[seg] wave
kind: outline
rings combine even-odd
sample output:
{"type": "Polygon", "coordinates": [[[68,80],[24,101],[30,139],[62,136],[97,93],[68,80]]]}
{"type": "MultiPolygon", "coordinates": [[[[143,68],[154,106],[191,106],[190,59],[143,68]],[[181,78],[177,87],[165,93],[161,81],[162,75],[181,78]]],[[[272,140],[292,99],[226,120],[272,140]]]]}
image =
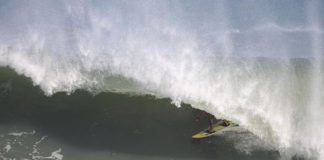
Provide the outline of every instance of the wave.
{"type": "MultiPolygon", "coordinates": [[[[75,67],[73,73],[69,72],[58,72],[58,68],[46,71],[45,81],[39,81],[39,83],[31,76],[35,85],[39,85],[46,94],[50,95],[56,92],[66,92],[71,93],[79,89],[87,90],[94,94],[102,92],[114,92],[130,94],[143,95],[149,94],[161,98],[167,97],[172,99],[174,104],[180,106],[182,102],[190,104],[195,108],[201,109],[213,114],[218,118],[225,118],[234,121],[263,139],[267,143],[281,151],[285,155],[289,153],[293,155],[302,153],[302,156],[313,156],[317,154],[321,151],[321,143],[309,144],[310,140],[320,142],[320,135],[321,131],[318,127],[320,120],[313,121],[313,111],[310,111],[309,103],[313,100],[312,79],[312,71],[314,67],[311,60],[303,59],[293,59],[289,60],[260,58],[232,58],[226,59],[218,57],[214,59],[208,58],[202,66],[197,65],[193,68],[191,64],[184,65],[180,63],[174,63],[180,67],[173,67],[176,71],[163,68],[154,69],[155,66],[150,66],[150,70],[139,65],[128,68],[134,77],[121,74],[113,75],[110,71],[111,69],[96,71],[98,70],[84,72],[84,69],[77,70],[75,67]],[[57,76],[49,76],[52,74],[57,76]]],[[[8,92],[11,88],[9,81],[0,85],[4,87],[3,93],[8,92]]],[[[316,112],[321,112],[321,110],[316,110],[316,112]]]]}
{"type": "MultiPolygon", "coordinates": [[[[0,19],[5,23],[0,28],[0,32],[3,36],[0,40],[0,66],[8,66],[20,74],[27,76],[49,96],[57,92],[71,93],[81,88],[95,94],[102,92],[114,92],[141,95],[151,94],[159,98],[168,97],[178,106],[183,102],[190,104],[194,107],[211,113],[217,117],[231,120],[239,124],[274,146],[285,155],[298,155],[322,159],[324,155],[324,139],[320,122],[324,120],[322,107],[323,73],[323,60],[322,51],[323,33],[319,16],[321,3],[298,4],[294,13],[302,9],[301,18],[288,21],[289,25],[272,17],[281,17],[273,13],[284,12],[271,1],[267,1],[266,6],[259,4],[249,14],[241,12],[252,2],[241,2],[236,4],[224,1],[204,3],[199,8],[193,1],[184,4],[179,1],[142,1],[138,3],[119,1],[100,2],[76,1],[66,2],[62,1],[40,2],[32,1],[29,5],[14,1],[4,1],[0,19]],[[271,24],[269,29],[257,29],[265,24],[271,24]],[[247,19],[245,24],[239,19],[251,16],[255,18],[247,19]],[[266,16],[266,22],[257,19],[266,16]],[[243,7],[236,12],[233,12],[238,6],[243,7]]],[[[288,20],[290,16],[282,18],[288,20]]]]}

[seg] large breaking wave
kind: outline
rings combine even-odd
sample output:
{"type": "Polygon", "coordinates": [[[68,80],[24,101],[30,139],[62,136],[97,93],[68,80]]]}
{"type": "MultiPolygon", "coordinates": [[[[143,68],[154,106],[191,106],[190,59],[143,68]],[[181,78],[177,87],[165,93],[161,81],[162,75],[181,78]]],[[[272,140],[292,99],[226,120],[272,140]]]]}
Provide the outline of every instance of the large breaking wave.
{"type": "Polygon", "coordinates": [[[252,1],[235,2],[229,1],[133,1],[41,1],[33,0],[28,2],[18,1],[2,1],[0,9],[0,34],[0,66],[10,66],[17,72],[31,78],[47,95],[62,91],[70,93],[78,89],[84,89],[93,93],[106,92],[117,92],[131,94],[151,94],[157,97],[170,97],[178,107],[183,102],[188,103],[195,107],[209,112],[220,118],[227,118],[241,125],[278,149],[285,158],[296,155],[319,159],[324,159],[324,132],[321,128],[324,119],[323,98],[323,35],[323,19],[320,19],[322,1],[298,2],[291,6],[288,2],[280,2],[266,1],[262,2],[252,1]]]}

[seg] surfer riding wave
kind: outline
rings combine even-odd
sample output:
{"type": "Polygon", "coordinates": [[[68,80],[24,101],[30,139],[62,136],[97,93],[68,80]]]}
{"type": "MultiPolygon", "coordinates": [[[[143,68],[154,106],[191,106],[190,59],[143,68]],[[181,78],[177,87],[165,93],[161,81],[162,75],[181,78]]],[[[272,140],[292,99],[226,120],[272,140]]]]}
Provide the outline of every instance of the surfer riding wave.
{"type": "Polygon", "coordinates": [[[217,119],[216,117],[204,111],[200,111],[202,112],[197,116],[195,120],[198,121],[200,121],[201,118],[205,116],[208,116],[208,120],[209,128],[205,131],[208,133],[212,133],[217,132],[213,130],[213,125],[217,123],[219,125],[225,126],[226,127],[230,125],[229,121],[221,119],[217,119]]]}

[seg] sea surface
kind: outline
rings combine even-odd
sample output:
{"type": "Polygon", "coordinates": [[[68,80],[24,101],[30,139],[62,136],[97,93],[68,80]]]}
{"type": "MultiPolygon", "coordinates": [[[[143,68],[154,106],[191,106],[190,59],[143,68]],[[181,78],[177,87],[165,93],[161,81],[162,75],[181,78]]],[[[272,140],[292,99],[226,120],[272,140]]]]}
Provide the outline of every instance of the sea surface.
{"type": "Polygon", "coordinates": [[[8,160],[19,159],[77,159],[218,159],[222,160],[251,159],[261,160],[269,159],[292,160],[296,159],[317,160],[324,159],[324,20],[324,0],[261,0],[242,0],[238,1],[220,0],[140,0],[134,1],[112,0],[27,0],[0,0],[0,159],[8,160]],[[239,127],[229,128],[215,136],[201,140],[192,140],[190,136],[208,127],[207,116],[196,122],[196,117],[202,112],[206,112],[220,119],[227,119],[239,125],[239,127]]]}
{"type": "Polygon", "coordinates": [[[248,160],[272,160],[280,158],[277,151],[266,148],[257,148],[264,143],[251,133],[245,130],[237,128],[216,136],[200,140],[191,140],[191,135],[208,127],[208,116],[203,116],[198,122],[196,119],[202,111],[194,109],[189,105],[183,104],[181,108],[172,105],[170,99],[157,99],[151,96],[140,96],[112,93],[102,93],[94,96],[88,92],[79,90],[69,95],[65,93],[57,93],[51,96],[45,96],[39,88],[34,86],[29,78],[16,74],[13,70],[3,67],[0,71],[0,159],[6,160],[21,159],[39,160],[43,159],[58,160],[104,160],[108,159],[121,160],[134,160],[138,159],[157,160],[207,160],[212,159],[231,160],[235,159],[248,160]],[[249,139],[254,139],[254,143],[258,140],[260,144],[249,144],[249,139]]]}

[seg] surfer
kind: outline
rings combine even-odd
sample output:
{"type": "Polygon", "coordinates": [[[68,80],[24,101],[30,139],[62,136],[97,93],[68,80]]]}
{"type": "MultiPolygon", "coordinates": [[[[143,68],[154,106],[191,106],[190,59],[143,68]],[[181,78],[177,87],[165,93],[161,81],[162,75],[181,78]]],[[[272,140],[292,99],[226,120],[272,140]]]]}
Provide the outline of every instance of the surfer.
{"type": "Polygon", "coordinates": [[[202,111],[201,112],[195,119],[197,121],[198,121],[203,117],[208,116],[208,121],[209,127],[198,133],[193,135],[192,138],[195,139],[199,139],[209,137],[213,135],[216,135],[217,132],[220,132],[225,128],[229,126],[238,126],[229,121],[224,119],[217,119],[212,115],[206,112],[202,111]]]}
{"type": "Polygon", "coordinates": [[[218,120],[214,117],[216,116],[210,115],[209,118],[208,122],[209,120],[209,127],[207,131],[208,133],[212,133],[216,131],[213,131],[213,127],[214,121],[218,120]]]}
{"type": "Polygon", "coordinates": [[[213,130],[213,125],[216,121],[217,119],[212,115],[206,112],[202,111],[199,116],[196,117],[196,121],[199,121],[203,116],[208,115],[208,119],[209,117],[208,121],[209,127],[207,131],[207,132],[211,133],[215,132],[213,130]]]}

